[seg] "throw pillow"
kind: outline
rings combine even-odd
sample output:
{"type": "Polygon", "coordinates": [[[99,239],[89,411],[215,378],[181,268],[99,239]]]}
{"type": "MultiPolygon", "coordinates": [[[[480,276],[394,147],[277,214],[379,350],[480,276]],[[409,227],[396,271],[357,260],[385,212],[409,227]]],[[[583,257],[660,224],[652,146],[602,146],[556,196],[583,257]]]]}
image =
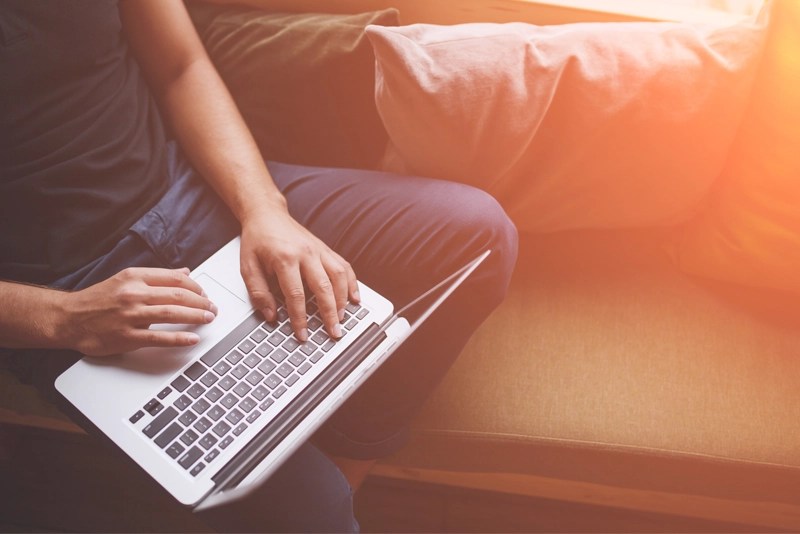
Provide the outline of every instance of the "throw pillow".
{"type": "Polygon", "coordinates": [[[481,23],[446,26],[420,24],[394,28],[367,28],[377,58],[376,102],[390,139],[391,150],[385,161],[385,170],[408,172],[461,181],[484,188],[497,197],[522,231],[551,231],[583,227],[617,227],[675,223],[688,217],[720,172],[742,114],[762,45],[763,25],[750,20],[736,25],[703,26],[680,23],[585,23],[546,27],[520,23],[498,24],[481,23]]]}
{"type": "Polygon", "coordinates": [[[702,215],[685,228],[674,249],[675,258],[681,266],[689,272],[734,282],[800,292],[800,95],[800,3],[795,0],[777,0],[775,4],[765,54],[754,88],[752,98],[720,182],[702,215]]]}
{"type": "Polygon", "coordinates": [[[251,8],[214,5],[192,2],[189,9],[202,40],[249,126],[265,158],[289,163],[339,167],[374,168],[386,147],[387,137],[374,104],[374,55],[364,32],[366,25],[398,25],[398,12],[393,9],[349,15],[269,13],[251,8]]]}

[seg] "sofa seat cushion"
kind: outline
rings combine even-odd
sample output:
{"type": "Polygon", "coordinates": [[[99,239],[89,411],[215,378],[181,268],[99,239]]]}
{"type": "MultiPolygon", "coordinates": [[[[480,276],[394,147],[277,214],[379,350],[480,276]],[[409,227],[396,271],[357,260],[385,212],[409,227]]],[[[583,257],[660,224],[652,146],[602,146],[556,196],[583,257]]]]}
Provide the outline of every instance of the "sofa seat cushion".
{"type": "MultiPolygon", "coordinates": [[[[800,484],[800,315],[797,297],[696,280],[678,271],[669,260],[654,232],[590,231],[539,236],[522,241],[520,264],[508,298],[475,336],[417,420],[411,445],[382,466],[378,472],[445,483],[456,480],[469,485],[468,473],[496,474],[480,482],[505,491],[551,495],[553,491],[530,486],[557,480],[591,485],[573,487],[574,498],[612,499],[597,487],[612,488],[622,506],[631,504],[630,489],[648,493],[657,507],[665,504],[664,495],[689,495],[728,503],[723,515],[740,510],[742,501],[772,502],[774,508],[752,509],[744,520],[767,526],[800,527],[800,492],[787,490],[800,484]],[[789,504],[791,520],[775,512],[789,504]]],[[[698,514],[713,514],[706,505],[698,514]]]]}

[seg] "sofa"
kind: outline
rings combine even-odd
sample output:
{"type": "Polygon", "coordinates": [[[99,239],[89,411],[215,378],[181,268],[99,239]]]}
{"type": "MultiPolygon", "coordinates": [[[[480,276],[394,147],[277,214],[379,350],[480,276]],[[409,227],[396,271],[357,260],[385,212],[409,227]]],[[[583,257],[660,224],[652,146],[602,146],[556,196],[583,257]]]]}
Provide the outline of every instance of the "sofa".
{"type": "MultiPolygon", "coordinates": [[[[523,228],[519,260],[508,298],[476,334],[415,421],[410,443],[398,454],[375,465],[359,499],[368,529],[412,531],[800,531],[800,301],[793,287],[766,273],[762,282],[697,267],[702,262],[686,250],[699,244],[684,237],[704,214],[718,209],[719,184],[715,182],[680,223],[567,228],[537,232],[523,228]],[[382,519],[368,522],[378,508],[383,509],[382,519]]],[[[54,440],[63,440],[66,449],[80,455],[81,431],[26,387],[4,373],[0,390],[0,418],[3,430],[0,451],[6,492],[30,482],[16,460],[44,450],[54,440]]],[[[70,529],[170,530],[170,519],[144,521],[121,504],[103,519],[78,517],[65,505],[48,501],[41,481],[5,503],[2,514],[8,524],[70,529]]],[[[507,2],[495,10],[489,1],[468,3],[471,8],[450,13],[410,1],[410,17],[401,22],[455,23],[470,20],[520,20],[549,23],[617,19],[609,13],[538,7],[534,3],[507,2]]],[[[382,7],[383,2],[339,2],[340,11],[382,7]]],[[[72,472],[62,465],[58,470],[39,467],[37,477],[72,472]]],[[[76,492],[81,498],[103,492],[99,484],[76,492]]],[[[97,480],[113,480],[98,460],[97,480]]],[[[750,98],[758,95],[758,70],[753,91],[750,98]]],[[[738,146],[731,140],[729,160],[738,146]]],[[[748,128],[746,115],[738,128],[748,128]]]]}

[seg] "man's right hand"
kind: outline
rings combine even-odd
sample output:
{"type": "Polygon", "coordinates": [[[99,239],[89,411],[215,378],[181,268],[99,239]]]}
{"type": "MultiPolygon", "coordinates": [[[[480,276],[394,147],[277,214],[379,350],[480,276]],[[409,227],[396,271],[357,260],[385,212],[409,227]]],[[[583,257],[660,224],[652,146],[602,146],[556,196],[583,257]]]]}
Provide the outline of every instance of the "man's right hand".
{"type": "Polygon", "coordinates": [[[149,329],[152,324],[204,324],[213,321],[218,311],[215,305],[208,299],[199,285],[188,276],[189,269],[128,268],[108,279],[82,290],[63,294],[58,300],[61,320],[56,331],[59,345],[93,356],[102,356],[121,353],[148,346],[159,347],[178,347],[194,345],[200,340],[196,333],[185,331],[166,331],[149,329]]]}

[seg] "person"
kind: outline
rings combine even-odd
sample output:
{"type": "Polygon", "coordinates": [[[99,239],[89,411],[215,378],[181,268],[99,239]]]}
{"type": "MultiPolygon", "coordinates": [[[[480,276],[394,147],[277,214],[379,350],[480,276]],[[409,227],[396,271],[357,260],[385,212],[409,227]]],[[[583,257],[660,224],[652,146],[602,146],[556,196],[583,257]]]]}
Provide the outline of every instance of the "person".
{"type": "Polygon", "coordinates": [[[69,1],[6,0],[0,4],[0,102],[3,106],[0,204],[0,346],[12,351],[17,371],[52,399],[54,377],[82,355],[100,357],[148,346],[181,347],[199,342],[188,329],[168,331],[150,329],[157,322],[192,325],[213,321],[217,309],[187,273],[238,233],[241,237],[241,272],[254,307],[269,321],[276,317],[276,298],[268,282],[275,281],[283,294],[296,338],[307,339],[306,296],[315,295],[327,333],[338,338],[343,308],[348,301],[358,302],[357,277],[398,304],[409,301],[487,248],[493,251],[487,260],[346,404],[254,496],[211,512],[206,520],[220,530],[345,531],[358,529],[352,511],[352,490],[374,460],[395,451],[404,443],[411,419],[475,330],[504,297],[516,258],[517,233],[500,206],[489,195],[461,184],[371,171],[305,167],[264,161],[231,97],[209,59],[180,0],[69,1]]]}

